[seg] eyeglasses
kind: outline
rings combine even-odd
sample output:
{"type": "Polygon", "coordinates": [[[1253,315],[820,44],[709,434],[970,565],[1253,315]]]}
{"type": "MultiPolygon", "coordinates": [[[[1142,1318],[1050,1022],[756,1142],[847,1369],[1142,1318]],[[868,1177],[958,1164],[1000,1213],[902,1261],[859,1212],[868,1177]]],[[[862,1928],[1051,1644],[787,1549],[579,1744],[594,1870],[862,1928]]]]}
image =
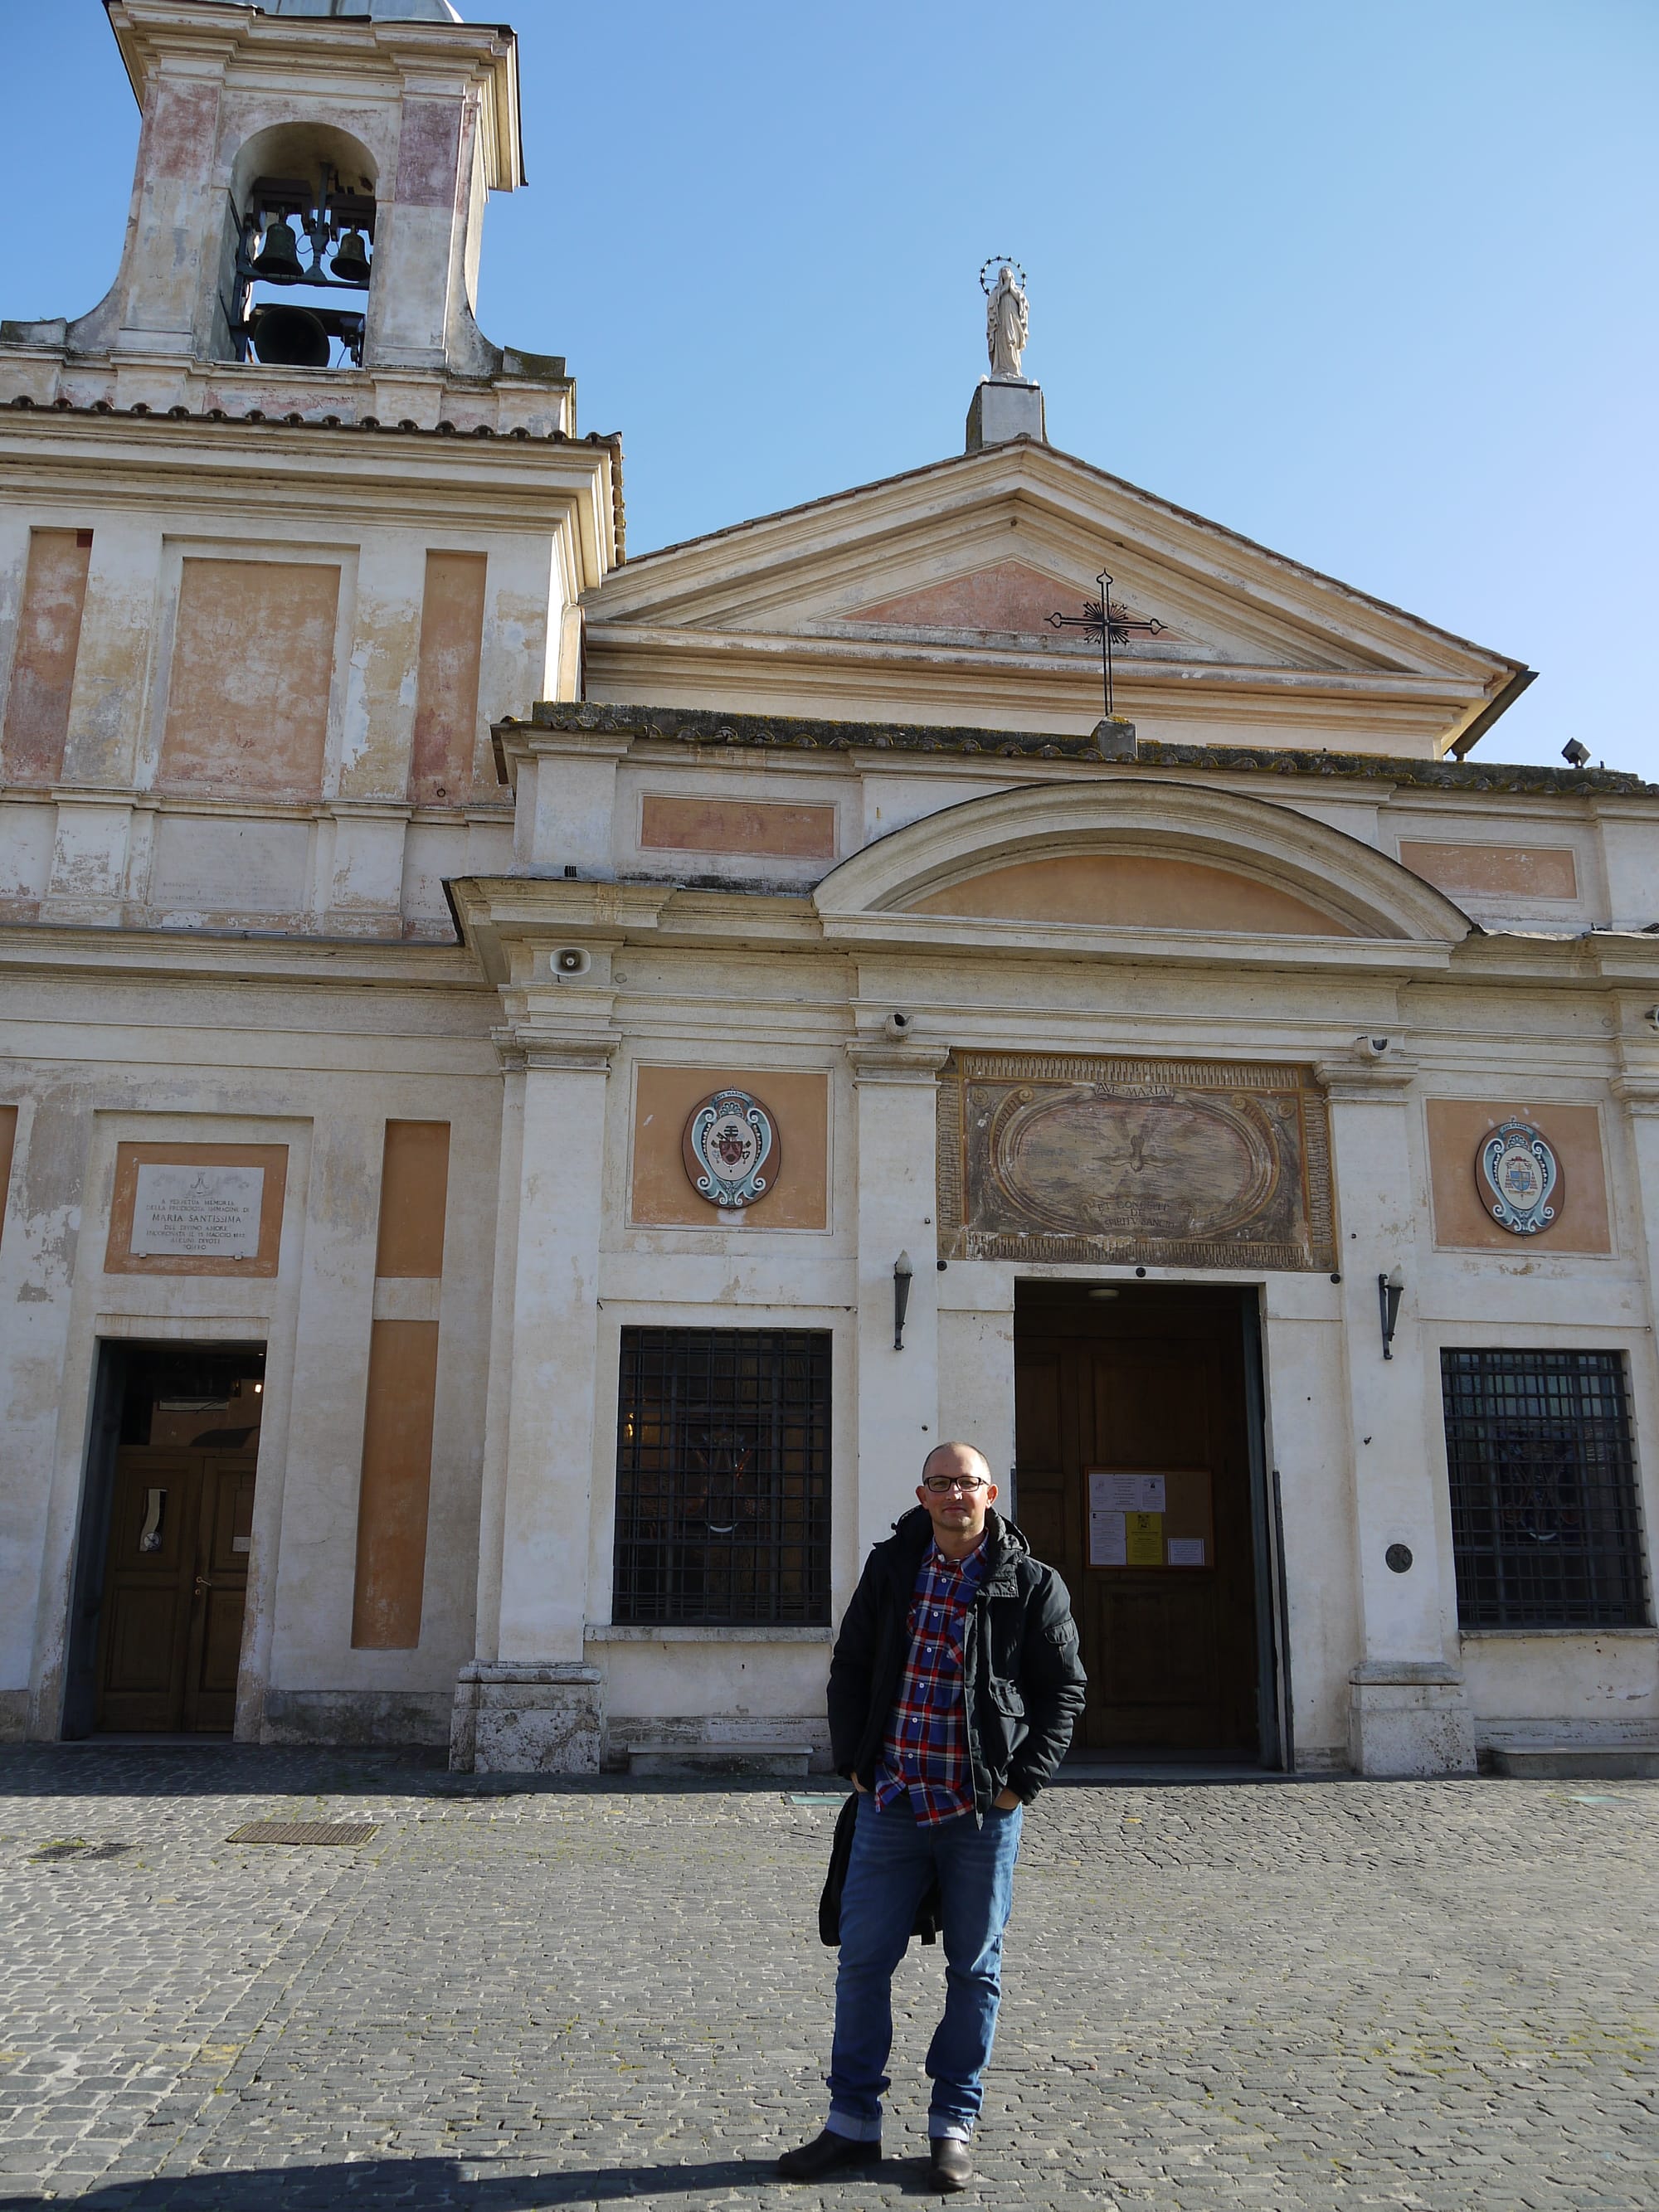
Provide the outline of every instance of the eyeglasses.
{"type": "Polygon", "coordinates": [[[988,1486],[983,1478],[929,1477],[925,1479],[924,1486],[933,1494],[945,1495],[954,1491],[959,1491],[970,1495],[988,1486]]]}

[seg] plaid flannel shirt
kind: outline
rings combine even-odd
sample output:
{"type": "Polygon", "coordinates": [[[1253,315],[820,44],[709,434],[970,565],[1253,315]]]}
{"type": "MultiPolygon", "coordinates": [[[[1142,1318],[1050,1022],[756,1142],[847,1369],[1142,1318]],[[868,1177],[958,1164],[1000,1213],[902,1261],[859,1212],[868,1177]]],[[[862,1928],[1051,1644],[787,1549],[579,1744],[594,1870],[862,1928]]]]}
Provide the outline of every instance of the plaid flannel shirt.
{"type": "Polygon", "coordinates": [[[969,1762],[963,1697],[964,1641],[968,1613],[984,1571],[987,1553],[984,1540],[959,1564],[949,1559],[932,1543],[919,1569],[907,1622],[911,1641],[899,1693],[888,1721],[874,1793],[880,1808],[890,1808],[908,1794],[918,1826],[935,1825],[974,1809],[974,1784],[969,1762]]]}

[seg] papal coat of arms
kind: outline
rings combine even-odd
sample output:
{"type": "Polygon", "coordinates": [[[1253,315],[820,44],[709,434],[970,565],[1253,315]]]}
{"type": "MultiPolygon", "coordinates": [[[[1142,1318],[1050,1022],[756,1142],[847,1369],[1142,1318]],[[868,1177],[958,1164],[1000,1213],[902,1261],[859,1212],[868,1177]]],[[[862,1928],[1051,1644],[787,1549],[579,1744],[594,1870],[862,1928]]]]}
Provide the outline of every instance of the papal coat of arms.
{"type": "Polygon", "coordinates": [[[724,1209],[741,1209],[761,1199],[774,1187],[781,1163],[781,1146],[774,1117],[763,1103],[744,1090],[732,1088],[714,1092],[694,1109],[684,1129],[683,1152],[686,1170],[695,1189],[712,1204],[724,1209]]]}
{"type": "Polygon", "coordinates": [[[1510,1120],[1502,1123],[1481,1143],[1477,1158],[1477,1180],[1484,1185],[1483,1198],[1495,1220],[1516,1235],[1534,1235],[1547,1228],[1556,1218],[1558,1208],[1550,1202],[1559,1182],[1559,1166],[1552,1147],[1538,1130],[1528,1123],[1510,1120]]]}

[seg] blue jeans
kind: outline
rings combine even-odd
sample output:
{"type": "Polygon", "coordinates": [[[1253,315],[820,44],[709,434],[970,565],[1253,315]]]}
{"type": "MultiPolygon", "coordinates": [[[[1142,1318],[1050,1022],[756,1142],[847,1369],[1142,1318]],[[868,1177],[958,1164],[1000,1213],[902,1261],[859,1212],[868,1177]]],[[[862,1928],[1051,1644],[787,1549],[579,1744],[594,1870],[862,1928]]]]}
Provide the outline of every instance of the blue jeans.
{"type": "Polygon", "coordinates": [[[892,2032],[890,1978],[908,1943],[917,1908],[936,1869],[944,1904],[943,1934],[947,1987],[945,2013],[928,2051],[925,2069],[933,2083],[929,2115],[929,2136],[969,2136],[981,2105],[981,2075],[990,2057],[1000,1999],[1000,1958],[1023,1821],[1023,1808],[988,1811],[981,1826],[969,1813],[930,1826],[919,1826],[907,1798],[883,1811],[870,1795],[861,1796],[842,1899],[829,2124],[831,2130],[862,2140],[878,2141],[892,2032]]]}

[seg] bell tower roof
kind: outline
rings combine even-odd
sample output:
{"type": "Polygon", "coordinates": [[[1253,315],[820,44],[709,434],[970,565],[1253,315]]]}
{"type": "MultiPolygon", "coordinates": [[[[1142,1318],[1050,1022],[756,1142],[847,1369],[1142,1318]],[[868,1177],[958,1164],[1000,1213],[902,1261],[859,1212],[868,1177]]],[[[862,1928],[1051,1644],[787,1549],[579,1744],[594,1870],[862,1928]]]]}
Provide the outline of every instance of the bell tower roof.
{"type": "Polygon", "coordinates": [[[460,22],[463,19],[449,0],[260,0],[264,13],[295,16],[367,16],[378,21],[409,21],[460,22]]]}

